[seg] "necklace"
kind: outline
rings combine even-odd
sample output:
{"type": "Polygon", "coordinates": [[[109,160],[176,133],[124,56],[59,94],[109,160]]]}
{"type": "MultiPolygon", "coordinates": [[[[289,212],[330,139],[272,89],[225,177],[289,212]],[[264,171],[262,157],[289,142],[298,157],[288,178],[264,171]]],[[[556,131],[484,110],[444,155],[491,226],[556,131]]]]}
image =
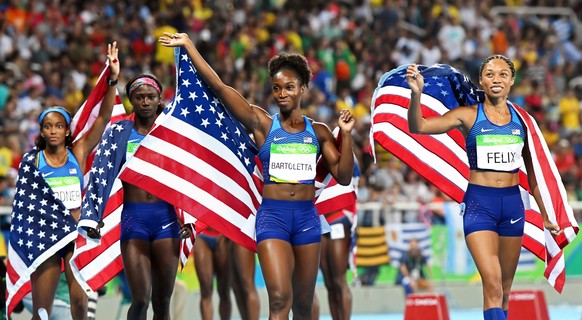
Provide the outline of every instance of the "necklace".
{"type": "Polygon", "coordinates": [[[45,151],[43,149],[43,153],[45,160],[49,166],[50,166],[54,168],[59,168],[61,167],[67,162],[69,154],[70,153],[66,152],[66,156],[62,159],[58,159],[54,162],[50,160],[45,151]]]}
{"type": "Polygon", "coordinates": [[[485,109],[488,116],[488,118],[493,118],[494,122],[498,125],[501,125],[506,124],[507,121],[506,118],[509,114],[508,110],[505,110],[500,113],[487,109],[485,109]]]}

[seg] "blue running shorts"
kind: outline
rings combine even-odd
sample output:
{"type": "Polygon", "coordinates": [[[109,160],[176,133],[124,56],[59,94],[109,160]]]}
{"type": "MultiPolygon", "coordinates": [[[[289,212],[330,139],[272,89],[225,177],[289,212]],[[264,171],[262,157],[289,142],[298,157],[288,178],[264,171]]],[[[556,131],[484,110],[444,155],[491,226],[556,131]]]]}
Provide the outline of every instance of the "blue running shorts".
{"type": "Polygon", "coordinates": [[[294,246],[321,242],[321,225],[318,213],[312,200],[300,201],[292,201],[268,199],[264,198],[257,212],[256,223],[256,234],[257,244],[266,239],[278,239],[286,241],[294,246]]]}
{"type": "Polygon", "coordinates": [[[523,236],[524,232],[525,215],[524,206],[521,197],[520,191],[518,186],[499,188],[469,184],[463,200],[464,208],[463,220],[465,237],[471,233],[477,231],[488,230],[496,232],[501,236],[511,236],[516,237],[523,236]]]}
{"type": "Polygon", "coordinates": [[[121,234],[120,238],[122,242],[131,239],[142,239],[148,241],[152,241],[165,238],[179,238],[180,226],[173,206],[166,202],[162,201],[153,203],[124,203],[123,210],[121,216],[121,234]]]}

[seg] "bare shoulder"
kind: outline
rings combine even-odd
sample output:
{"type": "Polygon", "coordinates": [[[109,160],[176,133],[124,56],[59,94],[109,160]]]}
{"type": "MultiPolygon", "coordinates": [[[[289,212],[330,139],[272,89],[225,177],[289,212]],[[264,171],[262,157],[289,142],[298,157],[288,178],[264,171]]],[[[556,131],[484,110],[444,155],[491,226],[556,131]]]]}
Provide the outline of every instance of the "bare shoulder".
{"type": "Polygon", "coordinates": [[[307,117],[307,121],[310,121],[317,136],[320,141],[324,138],[329,137],[333,137],[332,131],[331,130],[328,126],[328,125],[322,122],[319,122],[307,117]]]}
{"type": "Polygon", "coordinates": [[[264,127],[270,128],[271,123],[272,121],[272,117],[266,110],[259,106],[250,103],[251,109],[256,116],[260,127],[262,129],[266,128],[264,127]]]}
{"type": "Polygon", "coordinates": [[[460,106],[454,109],[449,112],[457,118],[463,121],[464,122],[474,122],[475,119],[477,114],[477,105],[473,105],[471,106],[460,106]]]}
{"type": "Polygon", "coordinates": [[[461,121],[465,129],[470,129],[473,125],[476,119],[477,115],[477,105],[473,105],[471,106],[461,106],[453,110],[451,110],[455,112],[455,117],[461,121]]]}
{"type": "Polygon", "coordinates": [[[314,130],[323,130],[330,131],[331,133],[331,129],[328,126],[328,125],[323,122],[320,122],[308,117],[306,117],[307,121],[308,121],[311,123],[314,128],[314,130]]]}

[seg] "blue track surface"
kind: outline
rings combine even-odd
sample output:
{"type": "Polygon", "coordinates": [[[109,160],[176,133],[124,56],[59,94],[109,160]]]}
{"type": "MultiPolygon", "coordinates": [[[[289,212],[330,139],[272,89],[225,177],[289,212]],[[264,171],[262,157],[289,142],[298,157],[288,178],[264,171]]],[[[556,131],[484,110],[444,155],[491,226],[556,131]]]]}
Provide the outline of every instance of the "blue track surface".
{"type": "MultiPolygon", "coordinates": [[[[550,319],[559,320],[582,320],[582,306],[549,306],[550,319]]],[[[483,320],[482,310],[478,309],[468,309],[464,310],[450,310],[450,320],[483,320]]],[[[387,314],[353,315],[351,319],[356,320],[403,320],[405,316],[401,313],[391,313],[387,314]]],[[[322,316],[319,320],[331,320],[331,316],[322,316]]]]}

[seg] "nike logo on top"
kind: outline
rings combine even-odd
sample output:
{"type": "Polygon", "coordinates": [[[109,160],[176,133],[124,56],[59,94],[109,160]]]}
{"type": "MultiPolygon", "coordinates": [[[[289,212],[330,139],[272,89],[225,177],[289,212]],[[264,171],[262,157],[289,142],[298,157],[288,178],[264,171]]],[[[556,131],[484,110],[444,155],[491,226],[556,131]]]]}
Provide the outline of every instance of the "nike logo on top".
{"type": "Polygon", "coordinates": [[[41,174],[43,175],[41,176],[46,177],[51,175],[55,172],[54,171],[52,171],[50,172],[41,174]]]}
{"type": "Polygon", "coordinates": [[[162,229],[166,229],[167,228],[176,222],[177,221],[174,221],[170,223],[162,226],[162,229]]]}
{"type": "Polygon", "coordinates": [[[512,219],[510,221],[511,224],[515,224],[516,223],[522,219],[522,217],[521,217],[517,219],[516,220],[512,219]]]}
{"type": "Polygon", "coordinates": [[[481,128],[481,132],[489,132],[495,130],[493,129],[487,129],[481,128]]]}
{"type": "Polygon", "coordinates": [[[283,139],[286,137],[277,137],[273,138],[274,141],[278,141],[283,139]]]}

